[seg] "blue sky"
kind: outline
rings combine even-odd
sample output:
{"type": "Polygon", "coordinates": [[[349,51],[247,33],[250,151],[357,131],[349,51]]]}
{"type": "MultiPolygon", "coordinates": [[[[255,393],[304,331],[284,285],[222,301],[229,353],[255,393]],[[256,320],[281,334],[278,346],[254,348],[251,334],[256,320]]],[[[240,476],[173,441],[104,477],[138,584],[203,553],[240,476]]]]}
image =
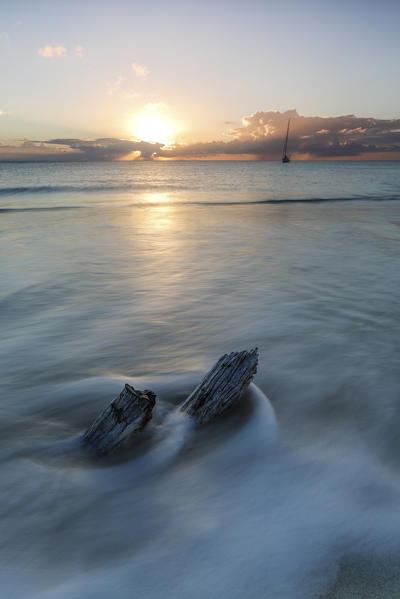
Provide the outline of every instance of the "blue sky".
{"type": "Polygon", "coordinates": [[[299,114],[309,116],[336,116],[350,114],[385,119],[398,118],[400,90],[399,43],[400,2],[343,1],[227,2],[156,1],[149,3],[130,1],[19,1],[3,3],[0,24],[0,74],[2,82],[0,101],[0,139],[46,139],[54,137],[128,137],[136,134],[135,124],[148,109],[159,114],[159,120],[174,124],[174,141],[188,143],[229,138],[229,128],[241,126],[242,118],[260,111],[297,109],[299,114]],[[132,64],[144,69],[139,75],[132,64]]]}

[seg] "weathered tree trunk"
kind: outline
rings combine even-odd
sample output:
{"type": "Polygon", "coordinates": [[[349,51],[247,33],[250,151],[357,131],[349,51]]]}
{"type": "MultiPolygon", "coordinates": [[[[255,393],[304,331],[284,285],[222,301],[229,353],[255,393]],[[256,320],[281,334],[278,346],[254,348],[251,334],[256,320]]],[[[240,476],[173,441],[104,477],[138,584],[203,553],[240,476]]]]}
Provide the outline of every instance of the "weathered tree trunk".
{"type": "Polygon", "coordinates": [[[237,403],[248,387],[256,371],[258,362],[258,348],[249,351],[233,352],[222,356],[198,386],[184,402],[181,409],[199,423],[207,422],[216,415],[223,413],[237,403]]]}
{"type": "Polygon", "coordinates": [[[148,421],[152,418],[152,410],[155,404],[156,395],[151,391],[146,390],[142,392],[134,389],[127,383],[119,396],[101,413],[89,428],[84,435],[84,441],[88,444],[99,454],[106,454],[112,451],[120,444],[131,436],[143,429],[148,421]]]}

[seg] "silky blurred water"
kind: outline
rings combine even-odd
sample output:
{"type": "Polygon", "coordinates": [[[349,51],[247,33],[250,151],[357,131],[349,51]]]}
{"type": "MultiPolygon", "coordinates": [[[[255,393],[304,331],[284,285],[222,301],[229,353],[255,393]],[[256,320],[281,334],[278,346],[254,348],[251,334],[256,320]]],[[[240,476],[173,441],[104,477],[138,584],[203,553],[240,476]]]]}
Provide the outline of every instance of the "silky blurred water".
{"type": "Polygon", "coordinates": [[[0,558],[4,596],[12,598],[225,598],[317,598],[333,584],[341,563],[350,559],[395,560],[400,556],[400,418],[399,319],[400,163],[265,163],[196,163],[0,164],[1,347],[0,466],[2,484],[0,558]],[[200,431],[174,416],[175,408],[222,353],[256,346],[260,349],[260,363],[254,385],[238,411],[200,431]],[[132,449],[102,463],[94,461],[81,450],[78,437],[127,382],[156,391],[158,400],[152,424],[132,449]]]}

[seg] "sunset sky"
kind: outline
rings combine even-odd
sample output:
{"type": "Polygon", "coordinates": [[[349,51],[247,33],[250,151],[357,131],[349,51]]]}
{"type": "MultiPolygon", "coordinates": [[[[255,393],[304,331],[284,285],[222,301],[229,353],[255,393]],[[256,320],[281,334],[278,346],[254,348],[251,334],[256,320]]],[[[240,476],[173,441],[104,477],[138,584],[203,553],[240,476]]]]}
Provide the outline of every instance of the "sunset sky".
{"type": "Polygon", "coordinates": [[[288,118],[292,117],[291,150],[300,158],[400,158],[400,43],[399,39],[400,2],[392,0],[372,1],[254,1],[152,1],[28,1],[2,2],[0,29],[0,159],[128,159],[159,156],[177,158],[279,158],[282,137],[288,118]]]}

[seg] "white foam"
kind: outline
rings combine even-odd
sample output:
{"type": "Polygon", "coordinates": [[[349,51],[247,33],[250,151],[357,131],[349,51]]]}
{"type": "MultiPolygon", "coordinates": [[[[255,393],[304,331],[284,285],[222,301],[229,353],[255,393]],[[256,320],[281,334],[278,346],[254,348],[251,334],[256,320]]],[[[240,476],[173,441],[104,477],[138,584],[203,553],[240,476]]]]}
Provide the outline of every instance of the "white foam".
{"type": "MultiPolygon", "coordinates": [[[[209,443],[204,452],[196,451],[196,432],[187,418],[172,407],[166,419],[157,423],[149,452],[118,465],[96,468],[89,467],[56,469],[18,459],[5,475],[9,490],[19,484],[26,496],[17,513],[10,513],[4,536],[13,547],[26,535],[35,541],[20,560],[23,575],[16,581],[11,570],[5,578],[9,589],[18,588],[19,598],[52,599],[97,598],[134,596],[149,599],[258,598],[264,596],[282,599],[309,599],[317,596],[333,580],[340,559],[355,552],[373,552],[377,556],[400,551],[399,485],[388,477],[365,446],[354,447],[352,455],[336,453],[315,459],[314,454],[294,452],[282,445],[272,406],[260,389],[252,384],[248,397],[252,409],[242,425],[217,435],[209,428],[209,443]],[[38,488],[45,489],[45,501],[32,497],[38,488]],[[35,489],[28,490],[25,480],[35,480],[35,489]],[[53,572],[48,581],[36,573],[53,572]]],[[[106,390],[120,382],[103,380],[106,390]]],[[[83,392],[80,383],[75,392],[83,392]]]]}

